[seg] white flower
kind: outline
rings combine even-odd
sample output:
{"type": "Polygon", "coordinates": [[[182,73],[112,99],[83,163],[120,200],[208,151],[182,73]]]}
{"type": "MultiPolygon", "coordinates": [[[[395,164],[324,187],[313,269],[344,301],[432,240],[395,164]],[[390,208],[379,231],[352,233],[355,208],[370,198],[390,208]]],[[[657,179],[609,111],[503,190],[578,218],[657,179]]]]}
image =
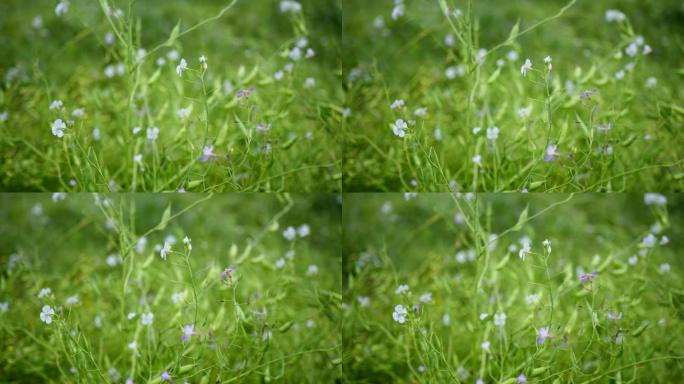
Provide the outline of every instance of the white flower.
{"type": "Polygon", "coordinates": [[[481,343],[481,348],[485,351],[489,352],[490,350],[490,342],[487,340],[485,340],[485,341],[481,343]]]}
{"type": "Polygon", "coordinates": [[[55,12],[56,16],[61,16],[67,13],[69,8],[69,2],[65,0],[61,0],[57,5],[55,9],[55,12]]]}
{"type": "Polygon", "coordinates": [[[667,199],[664,195],[657,193],[645,193],[644,196],[644,201],[646,205],[648,205],[663,206],[667,204],[667,199]]]}
{"type": "Polygon", "coordinates": [[[472,157],[472,162],[476,165],[481,165],[481,161],[482,159],[481,155],[477,154],[472,157]]]}
{"type": "Polygon", "coordinates": [[[482,313],[479,315],[479,319],[482,321],[483,321],[487,318],[489,314],[487,313],[482,313]]]}
{"type": "Polygon", "coordinates": [[[451,47],[455,45],[456,41],[455,36],[451,34],[447,34],[444,38],[444,44],[449,47],[451,47]]]}
{"type": "Polygon", "coordinates": [[[444,326],[449,326],[451,323],[451,318],[450,314],[446,313],[445,313],[442,318],[442,322],[444,326]]]}
{"type": "Polygon", "coordinates": [[[67,198],[67,194],[63,192],[57,192],[52,194],[52,201],[55,202],[61,201],[67,198]]]}
{"type": "Polygon", "coordinates": [[[407,314],[408,314],[408,311],[406,307],[402,305],[396,305],[394,309],[393,316],[394,321],[395,321],[401,324],[405,323],[407,314]]]}
{"type": "Polygon", "coordinates": [[[56,119],[52,124],[51,126],[52,134],[58,138],[62,138],[64,135],[64,129],[66,129],[66,124],[60,119],[56,119]]]}
{"type": "Polygon", "coordinates": [[[186,235],[183,239],[183,244],[185,244],[188,249],[188,250],[192,250],[192,248],[191,239],[187,236],[186,235]]]}
{"type": "Polygon", "coordinates": [[[428,292],[421,295],[419,299],[420,302],[427,304],[432,302],[432,293],[428,292]]]}
{"type": "Polygon", "coordinates": [[[419,108],[414,111],[415,116],[422,117],[426,116],[427,112],[427,108],[419,108]]]}
{"type": "Polygon", "coordinates": [[[441,130],[438,126],[434,131],[434,136],[435,140],[440,141],[442,141],[443,137],[443,135],[441,130]]]}
{"type": "Polygon", "coordinates": [[[275,267],[278,269],[282,269],[284,267],[286,260],[282,258],[279,258],[275,263],[275,267]]]}
{"type": "Polygon", "coordinates": [[[179,118],[183,120],[190,116],[191,110],[192,110],[191,107],[187,107],[185,108],[180,108],[177,112],[178,119],[179,118]]]}
{"type": "Polygon", "coordinates": [[[499,132],[499,128],[497,127],[490,127],[492,128],[487,128],[486,133],[487,140],[494,141],[498,138],[499,132]]]}
{"type": "Polygon", "coordinates": [[[199,58],[199,60],[201,64],[204,69],[207,69],[208,65],[207,59],[205,55],[201,55],[199,58]]]}
{"type": "Polygon", "coordinates": [[[128,348],[132,350],[133,351],[137,351],[137,343],[136,341],[132,341],[132,342],[128,344],[128,348]]]}
{"type": "Polygon", "coordinates": [[[648,235],[643,238],[642,243],[643,246],[649,248],[651,248],[655,246],[657,242],[657,238],[653,234],[649,233],[648,235]]]}
{"type": "Polygon", "coordinates": [[[127,319],[130,320],[132,320],[134,317],[135,319],[136,313],[134,312],[129,312],[127,315],[127,319]]]}
{"type": "Polygon", "coordinates": [[[400,17],[404,16],[405,12],[405,6],[402,2],[398,2],[393,9],[392,12],[391,16],[393,20],[397,20],[400,17]]]}
{"type": "Polygon", "coordinates": [[[643,55],[649,55],[652,51],[652,47],[651,49],[650,45],[645,45],[643,49],[643,55]]]}
{"type": "Polygon", "coordinates": [[[481,127],[474,127],[472,130],[473,135],[477,135],[481,131],[481,127]]]}
{"type": "Polygon", "coordinates": [[[528,238],[522,238],[521,241],[522,247],[519,251],[519,256],[524,262],[526,254],[530,253],[531,249],[530,242],[528,238]]]}
{"type": "Polygon", "coordinates": [[[150,312],[146,313],[141,314],[141,321],[143,325],[151,325],[153,321],[154,317],[154,314],[150,312]]]}
{"type": "Polygon", "coordinates": [[[298,227],[297,232],[300,238],[301,236],[302,238],[308,236],[310,233],[310,226],[307,224],[302,224],[302,225],[298,227]]]}
{"type": "Polygon", "coordinates": [[[297,232],[295,228],[291,226],[289,226],[284,230],[282,234],[285,239],[289,241],[293,241],[295,239],[297,232]]]}
{"type": "Polygon", "coordinates": [[[345,118],[347,118],[351,116],[352,114],[352,112],[351,108],[347,107],[342,109],[342,116],[345,118]]]}
{"type": "Polygon", "coordinates": [[[552,62],[552,58],[549,56],[548,56],[544,58],[544,62],[547,64],[551,63],[552,62]]]}
{"type": "Polygon", "coordinates": [[[504,313],[496,313],[493,318],[493,321],[496,326],[501,327],[505,326],[506,318],[506,314],[504,313]]]}
{"type": "Polygon", "coordinates": [[[654,77],[649,77],[646,82],[645,85],[647,88],[655,88],[657,85],[657,79],[654,77]]]}
{"type": "Polygon", "coordinates": [[[630,43],[625,50],[625,52],[628,56],[633,57],[637,55],[638,51],[638,45],[635,43],[630,43]]]}
{"type": "Polygon", "coordinates": [[[78,304],[78,295],[75,295],[67,297],[66,301],[66,305],[74,305],[78,304]]]}
{"type": "Polygon", "coordinates": [[[546,249],[549,254],[550,254],[552,250],[550,241],[547,239],[545,239],[542,244],[546,249]]]}
{"type": "Polygon", "coordinates": [[[401,284],[395,291],[395,295],[400,295],[409,291],[409,286],[405,284],[401,284]]]}
{"type": "Polygon", "coordinates": [[[302,8],[301,4],[299,2],[290,0],[282,0],[280,4],[280,12],[283,13],[289,12],[296,13],[301,12],[302,8]]]}
{"type": "Polygon", "coordinates": [[[314,78],[310,77],[309,77],[305,79],[304,86],[306,88],[311,88],[315,87],[316,83],[316,81],[314,78]]]}
{"type": "Polygon", "coordinates": [[[308,266],[306,274],[308,276],[313,276],[318,274],[318,268],[316,265],[312,264],[308,266]]]}
{"type": "Polygon", "coordinates": [[[176,50],[172,50],[168,52],[166,56],[167,56],[167,58],[173,61],[176,61],[180,57],[178,52],[176,50]]]}
{"type": "Polygon", "coordinates": [[[47,324],[51,324],[52,322],[52,317],[55,313],[53,309],[48,305],[42,306],[42,310],[40,314],[40,319],[47,324]]]}
{"type": "Polygon", "coordinates": [[[615,75],[616,80],[621,80],[623,79],[625,75],[625,71],[623,70],[619,70],[615,75]]]}
{"type": "Polygon", "coordinates": [[[367,296],[360,296],[358,297],[357,298],[357,302],[358,300],[360,306],[363,307],[368,307],[369,305],[370,300],[369,299],[367,296]]]}
{"type": "Polygon", "coordinates": [[[301,59],[302,53],[301,49],[298,47],[296,46],[290,50],[289,54],[289,58],[293,61],[297,61],[301,59]]]}
{"type": "Polygon", "coordinates": [[[405,103],[403,99],[397,99],[391,104],[390,108],[392,109],[396,109],[404,107],[405,103]]]}
{"type": "Polygon", "coordinates": [[[143,165],[142,163],[143,155],[139,153],[134,155],[134,162],[142,167],[143,165]]]}
{"type": "Polygon", "coordinates": [[[49,107],[50,110],[54,110],[56,109],[58,110],[62,108],[63,107],[63,103],[62,100],[55,100],[53,101],[52,101],[49,107]]]}
{"type": "Polygon", "coordinates": [[[8,311],[9,309],[9,303],[7,302],[0,302],[0,313],[4,313],[8,311]]]}
{"type": "Polygon", "coordinates": [[[540,299],[541,295],[542,294],[536,293],[538,294],[531,294],[526,296],[525,300],[527,305],[534,305],[538,303],[540,299]]]}
{"type": "Polygon", "coordinates": [[[43,298],[52,294],[51,288],[43,288],[39,291],[38,298],[43,298]]]}
{"type": "Polygon", "coordinates": [[[509,61],[514,62],[518,60],[519,56],[517,52],[512,50],[513,51],[509,51],[506,56],[509,61]]]}
{"type": "Polygon", "coordinates": [[[135,249],[138,254],[142,254],[144,251],[146,247],[147,243],[147,238],[145,237],[140,237],[136,243],[135,248],[135,249]]]}
{"type": "Polygon", "coordinates": [[[274,78],[275,80],[279,81],[283,79],[284,77],[284,72],[280,70],[276,72],[275,71],[274,78]]]}
{"type": "Polygon", "coordinates": [[[167,241],[165,241],[163,246],[160,250],[160,256],[164,261],[165,259],[166,261],[167,255],[171,250],[171,243],[167,241]]]}
{"type": "Polygon", "coordinates": [[[99,128],[97,127],[95,127],[92,132],[92,134],[93,140],[98,141],[101,139],[101,132],[99,128]]]}
{"type": "Polygon", "coordinates": [[[180,61],[179,65],[176,68],[176,72],[180,77],[184,71],[187,70],[187,62],[186,60],[182,58],[180,61]]]}
{"type": "Polygon", "coordinates": [[[146,133],[147,139],[150,141],[155,141],[158,137],[159,132],[159,128],[155,127],[150,127],[152,128],[147,128],[146,133]]]}
{"type": "Polygon", "coordinates": [[[610,9],[606,11],[605,16],[607,22],[621,22],[625,20],[626,18],[625,14],[617,10],[610,9]]]}
{"type": "Polygon", "coordinates": [[[121,256],[116,254],[112,254],[108,256],[107,255],[106,262],[110,267],[114,267],[119,264],[121,263],[121,256]]]}
{"type": "Polygon", "coordinates": [[[401,118],[396,120],[394,125],[393,128],[393,133],[397,136],[401,138],[405,138],[405,131],[408,127],[407,123],[402,119],[401,118]]]}
{"type": "Polygon", "coordinates": [[[669,264],[667,263],[662,263],[659,268],[659,272],[661,273],[665,273],[670,272],[671,268],[669,264]]]}
{"type": "Polygon", "coordinates": [[[658,243],[661,245],[665,245],[669,243],[669,238],[667,236],[663,235],[661,238],[660,242],[658,243]]]}
{"type": "Polygon", "coordinates": [[[526,73],[530,70],[532,69],[532,63],[528,57],[525,62],[520,71],[523,76],[526,76],[526,73]]]}
{"type": "Polygon", "coordinates": [[[518,114],[520,119],[524,119],[529,116],[532,108],[530,105],[530,107],[522,108],[518,110],[518,114]]]}
{"type": "Polygon", "coordinates": [[[633,266],[637,264],[638,260],[638,257],[636,255],[632,255],[628,260],[629,265],[633,266]]]}
{"type": "Polygon", "coordinates": [[[173,294],[172,293],[171,300],[174,304],[178,304],[182,302],[185,299],[186,295],[186,294],[183,290],[182,292],[178,292],[173,294]]]}

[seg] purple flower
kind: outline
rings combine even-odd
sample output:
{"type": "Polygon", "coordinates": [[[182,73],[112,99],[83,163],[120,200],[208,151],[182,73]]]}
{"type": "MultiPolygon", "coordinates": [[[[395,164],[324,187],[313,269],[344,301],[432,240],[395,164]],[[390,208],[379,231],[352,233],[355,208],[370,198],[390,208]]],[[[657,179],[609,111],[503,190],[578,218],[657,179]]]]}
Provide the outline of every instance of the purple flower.
{"type": "Polygon", "coordinates": [[[523,374],[521,374],[521,375],[517,377],[516,382],[518,384],[526,384],[528,383],[525,375],[523,374]]]}
{"type": "Polygon", "coordinates": [[[207,161],[213,156],[217,156],[213,153],[213,146],[205,146],[203,149],[203,154],[200,158],[200,161],[206,162],[207,161]]]}
{"type": "Polygon", "coordinates": [[[557,150],[557,145],[553,144],[552,144],[548,146],[546,150],[546,154],[544,158],[544,161],[548,162],[556,160],[558,158],[556,150],[557,150]]]}
{"type": "Polygon", "coordinates": [[[235,268],[234,264],[230,267],[225,269],[220,275],[222,280],[228,280],[232,278],[232,273],[234,272],[235,268]]]}
{"type": "Polygon", "coordinates": [[[171,377],[167,371],[163,371],[160,377],[162,381],[166,381],[170,383],[173,383],[173,381],[171,377]]]}
{"type": "Polygon", "coordinates": [[[597,276],[597,272],[595,271],[589,274],[584,274],[580,276],[580,281],[581,279],[582,284],[586,284],[588,282],[592,282],[595,278],[597,276]]]}
{"type": "Polygon", "coordinates": [[[190,325],[187,325],[183,327],[183,333],[182,340],[184,343],[189,341],[190,337],[195,334],[194,329],[194,324],[190,325]]]}
{"type": "Polygon", "coordinates": [[[622,313],[620,312],[617,314],[616,314],[612,311],[607,314],[608,318],[612,320],[620,320],[622,317],[622,313]]]}
{"type": "Polygon", "coordinates": [[[537,345],[539,345],[543,343],[547,338],[550,338],[550,332],[549,327],[541,327],[538,332],[538,336],[536,340],[537,345]]]}
{"type": "Polygon", "coordinates": [[[253,87],[251,87],[248,89],[238,91],[236,96],[237,96],[238,99],[245,97],[243,98],[248,98],[255,90],[255,88],[253,87]]]}

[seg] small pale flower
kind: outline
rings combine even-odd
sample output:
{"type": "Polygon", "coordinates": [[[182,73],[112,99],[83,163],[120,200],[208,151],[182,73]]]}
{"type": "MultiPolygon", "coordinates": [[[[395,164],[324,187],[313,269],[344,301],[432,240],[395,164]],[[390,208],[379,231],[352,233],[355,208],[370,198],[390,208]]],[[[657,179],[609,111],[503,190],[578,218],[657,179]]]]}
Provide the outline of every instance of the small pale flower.
{"type": "Polygon", "coordinates": [[[395,291],[395,295],[400,295],[408,292],[409,290],[409,286],[405,284],[401,284],[395,291]]]}
{"type": "Polygon", "coordinates": [[[558,158],[557,147],[559,147],[555,144],[549,144],[546,149],[546,153],[544,157],[544,161],[547,162],[553,161],[557,159],[558,158]]]}
{"type": "Polygon", "coordinates": [[[479,166],[483,163],[481,163],[482,158],[481,155],[477,154],[472,157],[472,161],[475,165],[479,166]]]}
{"type": "Polygon", "coordinates": [[[284,72],[281,70],[280,70],[276,72],[275,71],[274,78],[277,82],[278,81],[282,80],[284,77],[284,72]]]}
{"type": "Polygon", "coordinates": [[[70,306],[75,305],[79,303],[79,296],[77,295],[72,295],[66,299],[65,303],[70,306]]]}
{"type": "Polygon", "coordinates": [[[648,235],[644,237],[642,241],[642,245],[645,247],[650,248],[654,247],[657,243],[657,239],[656,236],[651,233],[648,234],[648,235]]]}
{"type": "Polygon", "coordinates": [[[303,224],[297,228],[297,234],[302,238],[307,237],[310,233],[310,226],[307,224],[303,224]]]}
{"type": "Polygon", "coordinates": [[[486,340],[482,342],[481,345],[482,350],[488,352],[490,351],[490,347],[491,343],[487,340],[486,340]]]}
{"type": "Polygon", "coordinates": [[[639,48],[639,46],[635,43],[631,43],[626,47],[625,52],[628,56],[633,57],[637,55],[639,48]]]}
{"type": "Polygon", "coordinates": [[[7,302],[0,302],[0,313],[6,313],[9,309],[9,303],[7,302]]]}
{"type": "Polygon", "coordinates": [[[52,134],[58,138],[62,138],[64,135],[64,129],[66,129],[66,124],[60,119],[56,119],[52,124],[51,126],[52,134]]]}
{"type": "Polygon", "coordinates": [[[308,276],[314,276],[318,274],[318,267],[315,265],[312,264],[308,266],[306,274],[308,276]]]}
{"type": "Polygon", "coordinates": [[[191,239],[187,236],[186,235],[183,239],[183,244],[189,249],[187,250],[192,250],[192,248],[191,239]]]}
{"type": "Polygon", "coordinates": [[[52,293],[52,292],[51,288],[43,288],[39,291],[38,298],[43,298],[51,295],[52,293]]]}
{"type": "Polygon", "coordinates": [[[493,318],[493,321],[496,326],[501,327],[505,326],[506,320],[506,314],[504,313],[496,313],[493,318]]]}
{"type": "Polygon", "coordinates": [[[166,260],[167,256],[167,255],[171,250],[171,243],[167,241],[165,241],[162,248],[160,250],[160,257],[164,260],[166,260]]]}
{"type": "Polygon", "coordinates": [[[187,62],[184,58],[181,58],[179,65],[176,68],[176,73],[180,76],[182,76],[183,72],[187,70],[188,67],[187,62]]]}
{"type": "Polygon", "coordinates": [[[396,20],[401,17],[404,16],[405,12],[405,5],[401,2],[397,2],[395,6],[392,11],[391,16],[393,20],[396,20]]]}
{"type": "Polygon", "coordinates": [[[425,117],[427,114],[427,108],[419,108],[415,110],[414,115],[420,117],[425,117]]]}
{"type": "Polygon", "coordinates": [[[651,49],[650,45],[645,45],[643,49],[643,55],[649,55],[652,51],[652,47],[651,49]]]}
{"type": "Polygon", "coordinates": [[[669,264],[667,263],[662,263],[659,267],[659,272],[663,274],[671,271],[671,268],[669,264]]]}
{"type": "Polygon", "coordinates": [[[655,88],[657,85],[657,79],[654,77],[649,77],[646,82],[645,85],[647,88],[655,88]]]}
{"type": "Polygon", "coordinates": [[[526,296],[525,300],[527,305],[533,305],[537,304],[540,300],[541,296],[542,295],[538,293],[536,294],[531,294],[526,296]]]}
{"type": "Polygon", "coordinates": [[[195,324],[190,324],[192,325],[187,325],[183,327],[183,331],[182,340],[184,343],[189,341],[191,337],[195,334],[194,325],[195,324]]]}
{"type": "Polygon", "coordinates": [[[447,34],[444,38],[444,44],[449,47],[453,47],[455,45],[456,41],[455,36],[452,34],[447,34]]]}
{"type": "Polygon", "coordinates": [[[523,373],[516,378],[516,384],[527,384],[528,382],[525,375],[523,373]]]}
{"type": "Polygon", "coordinates": [[[552,250],[550,241],[547,239],[545,239],[542,243],[547,252],[548,253],[550,254],[552,250]]]}
{"type": "Polygon", "coordinates": [[[636,255],[632,255],[628,260],[628,264],[632,266],[636,265],[638,261],[638,256],[636,255]]]}
{"type": "Polygon", "coordinates": [[[483,321],[490,315],[487,313],[482,313],[479,315],[479,319],[482,321],[483,321]]]}
{"type": "Polygon", "coordinates": [[[146,129],[146,136],[148,140],[153,142],[154,141],[158,138],[159,130],[159,128],[157,127],[151,127],[146,129]]]}
{"type": "Polygon", "coordinates": [[[150,312],[146,313],[141,314],[141,323],[144,325],[151,325],[153,321],[154,317],[154,314],[150,312]]]}
{"type": "Polygon", "coordinates": [[[53,319],[51,318],[55,315],[54,309],[53,309],[48,305],[42,306],[42,310],[40,314],[40,319],[47,324],[51,324],[53,319]]]}
{"type": "Polygon", "coordinates": [[[406,307],[402,305],[396,305],[394,309],[393,316],[394,321],[395,321],[401,324],[405,323],[407,314],[408,314],[408,311],[406,307]]]}
{"type": "Polygon", "coordinates": [[[645,193],[644,196],[644,203],[647,205],[663,206],[667,204],[667,199],[664,195],[657,193],[645,193]]]}
{"type": "Polygon", "coordinates": [[[487,128],[486,133],[486,135],[487,139],[493,142],[494,141],[498,138],[499,132],[499,128],[497,127],[490,127],[492,128],[487,128]]]}
{"type": "Polygon", "coordinates": [[[611,9],[607,10],[605,14],[605,18],[607,22],[621,22],[625,20],[626,18],[625,14],[617,10],[616,10],[611,9]]]}
{"type": "Polygon", "coordinates": [[[393,132],[397,137],[404,138],[406,133],[405,132],[406,129],[408,129],[408,125],[402,118],[396,120],[394,125],[393,128],[393,132]]]}
{"type": "Polygon", "coordinates": [[[526,76],[527,72],[532,69],[532,63],[528,57],[525,62],[520,71],[523,76],[526,76]]]}
{"type": "Polygon", "coordinates": [[[276,260],[275,265],[276,269],[282,269],[285,265],[286,262],[284,258],[278,258],[280,259],[276,260]]]}
{"type": "Polygon", "coordinates": [[[297,232],[295,228],[291,226],[289,226],[284,230],[282,234],[285,239],[289,241],[293,241],[296,238],[297,232]]]}
{"type": "Polygon", "coordinates": [[[393,109],[397,109],[401,108],[405,106],[405,103],[403,99],[397,99],[391,104],[390,108],[393,109]]]}
{"type": "Polygon", "coordinates": [[[423,303],[427,304],[432,302],[432,293],[431,293],[427,292],[429,293],[424,293],[424,294],[420,296],[419,301],[423,303]]]}
{"type": "Polygon", "coordinates": [[[360,306],[365,308],[369,306],[369,302],[370,302],[369,298],[366,296],[360,296],[356,298],[360,306]]]}
{"type": "Polygon", "coordinates": [[[549,327],[543,327],[538,330],[538,336],[536,339],[536,344],[538,345],[543,344],[546,339],[550,338],[550,336],[551,336],[549,327]]]}
{"type": "Polygon", "coordinates": [[[199,60],[203,69],[207,69],[208,65],[206,56],[202,55],[199,58],[199,60]]]}
{"type": "Polygon", "coordinates": [[[55,9],[55,12],[56,16],[61,16],[67,13],[69,9],[69,2],[65,0],[61,0],[57,5],[55,9]]]}

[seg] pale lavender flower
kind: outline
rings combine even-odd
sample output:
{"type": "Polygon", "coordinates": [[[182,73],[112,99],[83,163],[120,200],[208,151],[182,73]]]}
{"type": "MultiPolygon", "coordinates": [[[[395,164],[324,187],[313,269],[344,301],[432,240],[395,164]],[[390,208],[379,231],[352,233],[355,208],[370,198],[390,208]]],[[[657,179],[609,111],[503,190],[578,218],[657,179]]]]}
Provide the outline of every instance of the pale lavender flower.
{"type": "Polygon", "coordinates": [[[538,336],[536,340],[537,345],[539,345],[543,343],[547,338],[550,338],[550,331],[549,327],[541,327],[538,332],[538,336]]]}
{"type": "Polygon", "coordinates": [[[528,382],[525,375],[523,374],[522,374],[516,378],[516,384],[527,384],[528,382]]]}
{"type": "Polygon", "coordinates": [[[200,161],[205,162],[209,161],[212,158],[210,157],[216,156],[213,152],[213,146],[205,146],[203,149],[203,154],[200,158],[200,161]]]}
{"type": "Polygon", "coordinates": [[[172,383],[173,381],[170,375],[167,371],[163,371],[160,376],[160,377],[162,381],[166,381],[172,383]]]}
{"type": "Polygon", "coordinates": [[[580,278],[582,284],[587,284],[585,283],[591,282],[596,278],[597,274],[597,272],[595,271],[591,272],[593,273],[587,274],[586,273],[581,275],[580,278]]]}
{"type": "Polygon", "coordinates": [[[183,327],[183,333],[182,340],[184,343],[189,341],[191,336],[193,336],[195,333],[194,328],[194,324],[190,324],[192,325],[187,325],[183,327]]]}
{"type": "Polygon", "coordinates": [[[620,312],[617,314],[611,311],[607,315],[608,318],[612,320],[620,320],[622,317],[622,312],[620,312]]]}
{"type": "Polygon", "coordinates": [[[553,144],[549,144],[551,145],[547,146],[546,153],[544,157],[544,161],[547,162],[553,161],[557,159],[558,157],[557,149],[557,145],[553,144]]]}

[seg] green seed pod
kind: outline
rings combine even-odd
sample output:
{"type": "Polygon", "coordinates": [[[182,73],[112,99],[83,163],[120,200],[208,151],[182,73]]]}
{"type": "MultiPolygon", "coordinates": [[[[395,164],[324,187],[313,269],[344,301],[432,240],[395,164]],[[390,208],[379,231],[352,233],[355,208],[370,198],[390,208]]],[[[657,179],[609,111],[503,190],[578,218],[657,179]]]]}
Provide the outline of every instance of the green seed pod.
{"type": "Polygon", "coordinates": [[[637,337],[639,336],[645,331],[649,324],[646,322],[639,327],[634,330],[631,334],[633,337],[637,337]]]}
{"type": "Polygon", "coordinates": [[[283,333],[288,331],[292,326],[295,323],[291,320],[279,327],[279,332],[283,333]]]}

